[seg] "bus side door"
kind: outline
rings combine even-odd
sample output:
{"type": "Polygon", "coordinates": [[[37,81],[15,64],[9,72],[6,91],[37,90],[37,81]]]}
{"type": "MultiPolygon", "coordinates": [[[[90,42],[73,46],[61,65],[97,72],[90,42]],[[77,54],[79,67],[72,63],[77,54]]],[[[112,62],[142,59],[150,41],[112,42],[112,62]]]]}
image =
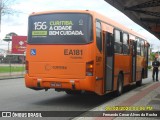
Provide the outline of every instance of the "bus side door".
{"type": "Polygon", "coordinates": [[[104,84],[104,88],[105,92],[108,91],[109,91],[113,90],[114,80],[114,43],[113,34],[111,33],[106,32],[105,35],[104,42],[105,42],[104,46],[104,50],[105,56],[104,54],[105,60],[105,64],[104,62],[105,68],[105,75],[104,84]]]}

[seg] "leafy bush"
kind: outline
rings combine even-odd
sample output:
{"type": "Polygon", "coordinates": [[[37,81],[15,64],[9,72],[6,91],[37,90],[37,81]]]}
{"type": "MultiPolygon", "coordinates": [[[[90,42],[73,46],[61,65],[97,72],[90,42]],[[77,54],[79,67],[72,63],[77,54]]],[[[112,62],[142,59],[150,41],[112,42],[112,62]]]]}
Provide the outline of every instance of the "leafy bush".
{"type": "Polygon", "coordinates": [[[151,69],[152,67],[153,66],[148,66],[148,69],[151,69]]]}

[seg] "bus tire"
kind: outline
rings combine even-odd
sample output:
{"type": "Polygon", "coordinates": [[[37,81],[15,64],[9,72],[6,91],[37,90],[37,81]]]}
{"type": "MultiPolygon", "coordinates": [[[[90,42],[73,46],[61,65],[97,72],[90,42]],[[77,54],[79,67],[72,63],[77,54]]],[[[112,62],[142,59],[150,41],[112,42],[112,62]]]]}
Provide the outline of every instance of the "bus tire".
{"type": "Polygon", "coordinates": [[[122,74],[120,74],[118,75],[117,86],[117,96],[120,96],[122,94],[123,90],[123,78],[122,74]]]}
{"type": "Polygon", "coordinates": [[[138,81],[136,81],[136,86],[141,86],[142,85],[142,81],[143,71],[141,74],[141,79],[138,81]]]}

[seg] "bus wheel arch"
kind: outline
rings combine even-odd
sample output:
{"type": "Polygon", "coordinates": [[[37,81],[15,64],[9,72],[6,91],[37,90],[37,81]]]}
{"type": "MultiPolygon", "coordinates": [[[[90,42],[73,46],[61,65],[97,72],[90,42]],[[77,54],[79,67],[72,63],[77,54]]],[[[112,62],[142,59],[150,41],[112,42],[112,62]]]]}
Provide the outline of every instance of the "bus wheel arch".
{"type": "Polygon", "coordinates": [[[121,71],[118,76],[117,83],[117,96],[120,96],[122,94],[123,90],[123,89],[124,75],[122,71],[121,71]]]}

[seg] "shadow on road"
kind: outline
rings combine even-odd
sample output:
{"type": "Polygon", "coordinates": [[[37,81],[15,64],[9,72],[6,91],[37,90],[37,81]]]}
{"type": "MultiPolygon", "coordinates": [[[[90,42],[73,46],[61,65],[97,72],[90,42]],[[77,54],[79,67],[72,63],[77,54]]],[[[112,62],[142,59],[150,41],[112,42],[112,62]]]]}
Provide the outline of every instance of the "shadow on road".
{"type": "MultiPolygon", "coordinates": [[[[38,101],[35,103],[33,103],[33,104],[45,106],[50,106],[57,107],[61,108],[62,107],[65,112],[66,109],[66,111],[70,110],[68,109],[69,107],[71,111],[73,106],[74,110],[75,110],[75,106],[77,111],[78,110],[86,111],[98,106],[106,102],[110,102],[109,101],[114,99],[118,97],[116,96],[115,92],[113,92],[102,96],[100,96],[93,94],[88,94],[74,95],[70,95],[64,94],[61,96],[53,96],[52,98],[48,99],[46,97],[45,101],[44,98],[42,101],[38,101]]],[[[142,90],[140,89],[148,84],[142,84],[142,86],[140,87],[135,86],[137,85],[132,85],[124,87],[124,93],[122,94],[125,94],[133,90],[142,90]]]]}

